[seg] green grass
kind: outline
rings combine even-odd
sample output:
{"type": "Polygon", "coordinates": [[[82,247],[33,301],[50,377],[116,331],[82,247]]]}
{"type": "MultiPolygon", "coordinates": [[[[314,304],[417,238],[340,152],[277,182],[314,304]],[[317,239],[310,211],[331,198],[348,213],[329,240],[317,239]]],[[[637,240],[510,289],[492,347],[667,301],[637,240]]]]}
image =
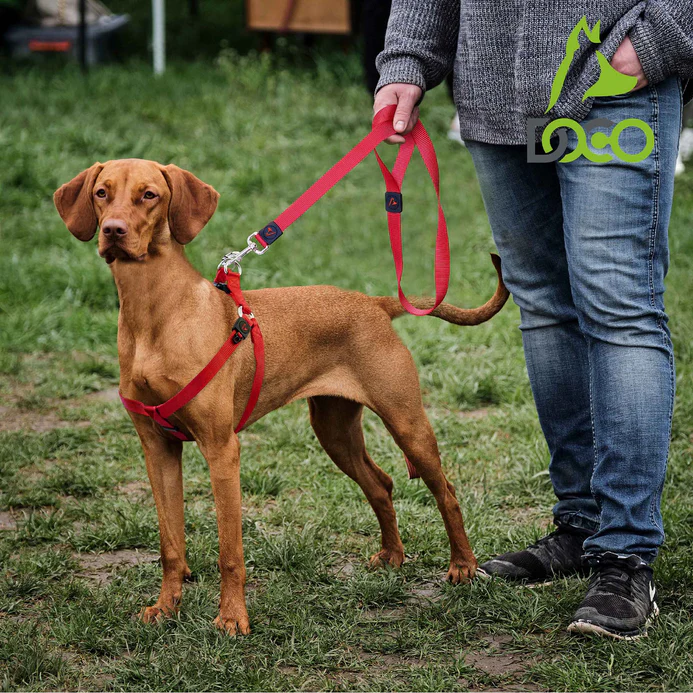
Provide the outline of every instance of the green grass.
{"type": "MultiPolygon", "coordinates": [[[[215,186],[222,194],[218,213],[188,250],[193,263],[210,278],[223,251],[243,246],[246,236],[277,214],[367,131],[370,109],[356,58],[324,55],[299,68],[294,61],[226,52],[214,63],[176,64],[158,81],[143,62],[101,69],[84,79],[77,71],[24,71],[0,78],[0,242],[0,394],[7,431],[0,433],[0,510],[16,513],[18,528],[0,532],[0,689],[185,690],[415,690],[517,688],[560,690],[687,690],[693,687],[693,602],[692,395],[693,195],[691,173],[678,180],[671,234],[673,260],[667,296],[678,360],[678,398],[664,512],[668,539],[656,566],[663,615],[647,641],[625,644],[569,637],[563,631],[585,588],[584,580],[563,580],[540,592],[484,582],[454,588],[442,583],[448,552],[442,522],[424,486],[407,480],[404,460],[375,416],[365,418],[368,450],[395,480],[395,500],[408,561],[401,571],[367,572],[366,558],[378,548],[377,522],[359,490],[330,463],[311,432],[304,402],[274,412],[242,435],[245,545],[249,579],[248,603],[253,631],[247,638],[229,639],[212,628],[218,600],[217,537],[206,464],[195,447],[188,446],[184,458],[189,560],[197,582],[187,585],[180,617],[159,627],[144,626],[131,617],[157,595],[161,567],[152,561],[118,568],[101,584],[85,576],[79,552],[158,551],[156,516],[136,435],[120,404],[92,395],[117,384],[116,334],[117,300],[109,271],[91,244],[80,244],[67,232],[51,204],[52,191],[96,160],[133,156],[178,163],[215,186]]],[[[553,498],[545,471],[548,457],[534,411],[523,362],[516,307],[510,305],[490,323],[465,330],[435,320],[406,318],[396,325],[419,365],[426,405],[440,443],[445,469],[458,488],[472,544],[481,559],[542,535],[548,525],[553,498]],[[485,416],[460,415],[484,407],[485,416]]],[[[395,284],[382,205],[382,184],[376,163],[369,159],[312,210],[265,257],[247,260],[244,287],[326,283],[374,294],[392,294],[395,284]]],[[[438,149],[454,259],[450,300],[465,307],[482,303],[494,290],[490,234],[469,155],[444,137],[452,110],[444,93],[433,92],[425,101],[422,115],[438,149]]],[[[406,191],[406,290],[412,293],[431,291],[435,209],[422,165],[415,160],[406,191]]]]}

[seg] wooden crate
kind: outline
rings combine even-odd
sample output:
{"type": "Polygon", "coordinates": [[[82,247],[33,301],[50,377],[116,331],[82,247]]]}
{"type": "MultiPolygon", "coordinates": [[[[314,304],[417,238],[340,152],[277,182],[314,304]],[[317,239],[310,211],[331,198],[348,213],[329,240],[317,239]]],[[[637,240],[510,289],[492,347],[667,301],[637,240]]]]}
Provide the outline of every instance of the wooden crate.
{"type": "Polygon", "coordinates": [[[278,31],[284,29],[294,32],[327,33],[336,34],[349,34],[351,30],[350,4],[349,0],[246,0],[246,19],[248,28],[255,30],[270,31],[278,31]],[[287,26],[283,27],[289,5],[293,1],[293,6],[290,19],[287,26]]]}

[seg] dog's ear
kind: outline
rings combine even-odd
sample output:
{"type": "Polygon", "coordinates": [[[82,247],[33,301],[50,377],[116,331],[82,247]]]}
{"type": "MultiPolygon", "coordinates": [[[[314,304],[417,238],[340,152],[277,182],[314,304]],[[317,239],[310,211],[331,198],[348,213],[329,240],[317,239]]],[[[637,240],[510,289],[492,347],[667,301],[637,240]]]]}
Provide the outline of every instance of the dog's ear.
{"type": "Polygon", "coordinates": [[[98,162],[79,174],[69,182],[61,186],[54,194],[54,203],[60,215],[70,232],[80,240],[85,242],[92,239],[96,231],[98,222],[94,208],[92,194],[95,181],[104,165],[98,162]]]}
{"type": "Polygon", "coordinates": [[[219,193],[211,186],[206,184],[189,172],[171,164],[160,168],[166,180],[171,194],[168,214],[169,226],[172,234],[177,241],[182,244],[187,244],[202,230],[216,210],[219,197],[219,193]]]}

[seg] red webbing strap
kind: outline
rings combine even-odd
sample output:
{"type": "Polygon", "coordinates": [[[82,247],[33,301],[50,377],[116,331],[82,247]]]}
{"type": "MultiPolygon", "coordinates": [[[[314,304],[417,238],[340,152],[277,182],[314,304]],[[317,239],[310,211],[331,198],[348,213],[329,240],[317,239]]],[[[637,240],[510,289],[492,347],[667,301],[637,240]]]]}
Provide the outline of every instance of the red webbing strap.
{"type": "Polygon", "coordinates": [[[438,206],[438,223],[437,227],[434,271],[436,292],[434,305],[427,310],[414,307],[406,298],[401,285],[404,266],[401,230],[401,212],[387,212],[389,234],[397,278],[399,299],[403,307],[411,314],[422,316],[430,314],[444,299],[448,289],[450,272],[450,263],[449,242],[445,217],[440,200],[439,173],[436,155],[428,133],[418,121],[412,132],[401,148],[392,173],[388,170],[376,150],[375,154],[385,181],[387,191],[401,194],[401,185],[415,145],[418,148],[433,184],[436,194],[438,206]]]}
{"type": "Polygon", "coordinates": [[[221,369],[241,342],[235,343],[232,340],[236,333],[234,330],[219,350],[202,370],[181,390],[175,395],[157,408],[159,413],[163,418],[167,418],[185,405],[197,395],[215,376],[221,369]]]}
{"type": "Polygon", "coordinates": [[[362,161],[372,151],[385,139],[395,133],[390,117],[390,122],[384,121],[373,127],[372,131],[341,159],[336,163],[273,221],[284,231],[362,161]]]}
{"type": "Polygon", "coordinates": [[[256,366],[250,394],[245,409],[239,422],[235,430],[236,433],[242,430],[250,417],[258,401],[264,379],[265,363],[264,341],[258,323],[254,322],[251,333],[251,339],[253,343],[256,366]]]}
{"type": "MultiPolygon", "coordinates": [[[[449,285],[450,264],[448,234],[444,215],[440,200],[438,163],[432,143],[423,125],[419,121],[412,132],[406,135],[391,174],[374,149],[388,137],[396,133],[392,125],[392,120],[396,107],[392,105],[381,110],[374,117],[372,131],[277,217],[273,221],[283,232],[364,159],[371,151],[375,152],[386,184],[387,191],[401,194],[401,187],[414,147],[418,148],[434,186],[438,203],[438,226],[436,238],[435,265],[435,304],[430,310],[421,310],[410,304],[401,288],[403,269],[403,256],[401,234],[401,213],[388,211],[388,225],[396,272],[400,302],[407,311],[416,315],[428,315],[444,300],[449,285]]],[[[256,236],[259,243],[266,246],[261,236],[256,236]]]]}
{"type": "MultiPolygon", "coordinates": [[[[251,339],[253,344],[255,361],[255,371],[250,393],[246,406],[239,422],[235,429],[236,433],[243,429],[247,421],[250,417],[258,401],[264,378],[265,363],[264,342],[257,320],[253,317],[249,319],[251,326],[251,339]]],[[[233,272],[226,272],[220,268],[215,281],[225,282],[235,303],[241,307],[247,319],[252,312],[243,295],[240,285],[240,274],[233,272]]]]}
{"type": "Polygon", "coordinates": [[[119,393],[120,398],[122,403],[126,409],[135,413],[151,418],[171,435],[183,441],[187,441],[192,440],[169,421],[161,416],[157,410],[157,406],[146,405],[139,401],[126,398],[119,393]]]}
{"type": "MultiPolygon", "coordinates": [[[[127,410],[152,418],[170,434],[183,441],[191,440],[167,419],[194,398],[213,379],[243,340],[233,342],[238,332],[234,329],[229,337],[204,368],[179,392],[161,405],[154,406],[120,396],[122,402],[127,410]]],[[[252,413],[259,397],[264,376],[265,359],[264,354],[264,343],[259,326],[254,317],[249,317],[251,313],[240,289],[239,274],[220,269],[214,281],[226,284],[234,300],[243,310],[246,319],[251,327],[251,339],[253,343],[256,367],[249,399],[235,432],[241,430],[252,413]]]]}

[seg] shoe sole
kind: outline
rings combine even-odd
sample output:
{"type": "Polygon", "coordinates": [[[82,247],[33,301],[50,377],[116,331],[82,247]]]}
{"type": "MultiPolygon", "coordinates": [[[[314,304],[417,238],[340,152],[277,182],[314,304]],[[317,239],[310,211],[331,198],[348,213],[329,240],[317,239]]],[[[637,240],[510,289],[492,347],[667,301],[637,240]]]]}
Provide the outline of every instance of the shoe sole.
{"type": "Polygon", "coordinates": [[[642,631],[637,631],[623,632],[611,631],[603,627],[588,621],[579,620],[571,623],[567,629],[567,633],[576,633],[586,635],[595,635],[601,637],[606,637],[617,640],[630,641],[638,640],[648,636],[647,630],[654,620],[659,614],[659,609],[656,603],[653,603],[651,612],[646,621],[642,631]]]}

